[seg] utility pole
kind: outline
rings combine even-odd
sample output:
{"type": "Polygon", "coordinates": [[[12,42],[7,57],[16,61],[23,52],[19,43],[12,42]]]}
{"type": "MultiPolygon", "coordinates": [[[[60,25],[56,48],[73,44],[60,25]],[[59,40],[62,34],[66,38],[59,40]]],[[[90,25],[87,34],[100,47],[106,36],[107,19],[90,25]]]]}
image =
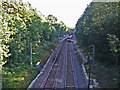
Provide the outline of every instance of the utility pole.
{"type": "Polygon", "coordinates": [[[90,89],[90,88],[91,82],[90,84],[91,80],[90,81],[91,73],[91,67],[92,61],[91,54],[89,54],[88,57],[89,69],[89,75],[88,86],[88,90],[90,89]]]}
{"type": "MultiPolygon", "coordinates": [[[[92,74],[94,74],[94,66],[95,54],[95,46],[93,44],[92,49],[93,49],[92,60],[92,74]]],[[[93,85],[93,81],[92,79],[92,83],[93,85]]]]}
{"type": "Polygon", "coordinates": [[[32,73],[32,43],[30,43],[30,59],[31,71],[31,75],[32,73]]]}
{"type": "MultiPolygon", "coordinates": [[[[92,48],[92,52],[91,56],[92,54],[91,61],[91,71],[90,74],[91,72],[93,76],[94,70],[94,63],[95,51],[95,46],[93,45],[89,46],[92,48]]],[[[93,79],[92,81],[92,86],[93,84],[93,79]]]]}
{"type": "Polygon", "coordinates": [[[93,58],[92,56],[93,62],[92,69],[94,73],[94,63],[95,51],[95,46],[93,44],[93,58]]]}

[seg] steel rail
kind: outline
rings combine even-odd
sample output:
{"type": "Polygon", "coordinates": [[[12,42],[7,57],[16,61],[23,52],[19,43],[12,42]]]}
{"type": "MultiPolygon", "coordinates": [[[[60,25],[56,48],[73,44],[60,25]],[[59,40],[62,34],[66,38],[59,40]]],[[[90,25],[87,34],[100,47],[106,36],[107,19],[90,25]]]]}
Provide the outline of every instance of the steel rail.
{"type": "Polygon", "coordinates": [[[75,88],[75,78],[74,78],[74,70],[72,65],[71,49],[70,49],[70,43],[68,43],[68,52],[67,53],[68,53],[68,55],[70,55],[70,56],[67,56],[67,77],[66,78],[67,78],[67,80],[66,80],[66,88],[75,88]],[[71,79],[71,81],[68,81],[68,79],[71,79]],[[68,57],[69,57],[69,58],[68,57]],[[69,60],[68,60],[69,59],[69,60]]]}
{"type": "MultiPolygon", "coordinates": [[[[58,50],[53,62],[52,64],[51,70],[49,71],[49,73],[45,82],[45,81],[44,88],[46,88],[47,85],[47,82],[48,82],[49,78],[53,70],[55,70],[53,69],[55,67],[55,64],[57,64],[56,62],[57,62],[57,59],[60,52],[64,42],[63,41],[59,49],[58,50]]],[[[56,71],[54,76],[56,75],[56,71]]],[[[51,88],[53,88],[53,84],[51,88]]],[[[56,68],[55,68],[56,69],[56,68]]],[[[57,68],[58,69],[58,68],[57,68]]],[[[55,77],[54,77],[55,78],[55,77]]],[[[55,79],[54,79],[55,80],[55,79]]],[[[54,81],[53,81],[54,82],[54,81]]]]}
{"type": "Polygon", "coordinates": [[[60,83],[65,83],[63,82],[64,78],[63,80],[62,75],[63,71],[62,73],[63,68],[64,60],[63,62],[64,54],[64,50],[62,50],[66,47],[65,46],[64,44],[67,44],[65,43],[64,42],[63,47],[62,46],[59,59],[57,71],[55,77],[54,84],[53,82],[53,87],[51,88],[64,88],[64,86],[61,86],[60,83]]]}

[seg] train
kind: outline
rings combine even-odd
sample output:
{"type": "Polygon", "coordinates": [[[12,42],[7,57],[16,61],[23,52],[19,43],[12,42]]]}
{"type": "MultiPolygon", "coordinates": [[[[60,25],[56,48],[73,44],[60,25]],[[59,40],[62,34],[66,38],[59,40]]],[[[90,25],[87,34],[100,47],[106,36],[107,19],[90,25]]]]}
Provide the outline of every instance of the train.
{"type": "Polygon", "coordinates": [[[67,40],[69,42],[71,42],[71,38],[68,37],[67,40]]]}
{"type": "Polygon", "coordinates": [[[67,39],[68,42],[71,42],[72,36],[73,35],[69,35],[67,39]]]}
{"type": "Polygon", "coordinates": [[[73,37],[74,33],[75,35],[76,29],[69,29],[69,31],[67,39],[68,42],[74,41],[73,37]]]}

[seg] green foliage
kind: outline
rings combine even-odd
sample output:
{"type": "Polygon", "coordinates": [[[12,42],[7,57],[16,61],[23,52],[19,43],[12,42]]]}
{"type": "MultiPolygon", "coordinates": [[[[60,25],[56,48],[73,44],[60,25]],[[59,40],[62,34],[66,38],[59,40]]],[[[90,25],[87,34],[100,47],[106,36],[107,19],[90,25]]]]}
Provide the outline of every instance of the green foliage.
{"type": "MultiPolygon", "coordinates": [[[[30,63],[29,58],[30,60],[30,55],[29,57],[30,51],[30,43],[34,44],[33,45],[33,52],[37,53],[41,53],[43,51],[49,51],[52,46],[57,42],[58,38],[58,34],[60,33],[64,34],[65,33],[67,28],[65,24],[60,22],[58,22],[56,17],[52,15],[47,16],[49,17],[44,17],[44,15],[38,13],[36,9],[33,9],[29,3],[24,3],[20,0],[21,1],[15,0],[1,0],[0,3],[0,66],[1,68],[3,64],[3,76],[6,75],[3,78],[3,87],[11,87],[15,85],[13,84],[12,86],[10,83],[13,82],[8,79],[14,76],[11,75],[17,74],[16,75],[20,74],[16,72],[20,72],[24,71],[25,68],[27,69],[30,63]],[[6,85],[4,84],[8,83],[10,84],[6,85]],[[46,18],[45,20],[43,19],[46,18]],[[25,66],[27,67],[22,67],[25,66]]],[[[34,61],[34,65],[36,62],[37,61],[34,61]]],[[[41,57],[40,55],[39,58],[41,57]]]]}
{"type": "Polygon", "coordinates": [[[100,62],[104,63],[105,66],[109,66],[116,67],[117,70],[112,72],[111,74],[115,74],[117,79],[115,84],[116,87],[118,83],[116,82],[120,82],[118,79],[118,75],[119,71],[118,69],[120,54],[120,30],[119,32],[120,22],[119,16],[120,10],[120,4],[116,2],[102,3],[92,2],[86,9],[84,13],[79,19],[76,25],[76,35],[79,42],[80,47],[82,47],[86,48],[91,45],[95,45],[95,60],[99,61],[100,62]]]}
{"type": "Polygon", "coordinates": [[[118,28],[119,24],[118,17],[117,7],[118,3],[96,3],[92,2],[86,9],[84,13],[80,18],[77,23],[76,26],[77,31],[76,34],[81,46],[87,47],[94,44],[96,49],[96,56],[97,60],[104,61],[102,62],[107,62],[115,64],[117,64],[118,60],[118,54],[120,45],[120,33],[118,28]]]}

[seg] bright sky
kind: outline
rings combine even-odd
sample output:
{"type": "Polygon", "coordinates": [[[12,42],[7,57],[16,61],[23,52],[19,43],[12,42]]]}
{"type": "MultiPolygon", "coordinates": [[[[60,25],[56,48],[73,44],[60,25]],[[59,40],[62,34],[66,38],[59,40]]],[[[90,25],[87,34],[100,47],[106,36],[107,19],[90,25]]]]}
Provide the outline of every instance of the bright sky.
{"type": "Polygon", "coordinates": [[[73,27],[74,29],[76,22],[77,24],[77,21],[83,13],[86,7],[87,7],[87,3],[88,4],[93,0],[24,0],[22,1],[27,2],[31,3],[31,4],[33,8],[37,8],[37,11],[40,11],[43,15],[48,16],[50,14],[51,14],[56,17],[58,17],[56,18],[60,21],[62,21],[69,27],[73,27]]]}

